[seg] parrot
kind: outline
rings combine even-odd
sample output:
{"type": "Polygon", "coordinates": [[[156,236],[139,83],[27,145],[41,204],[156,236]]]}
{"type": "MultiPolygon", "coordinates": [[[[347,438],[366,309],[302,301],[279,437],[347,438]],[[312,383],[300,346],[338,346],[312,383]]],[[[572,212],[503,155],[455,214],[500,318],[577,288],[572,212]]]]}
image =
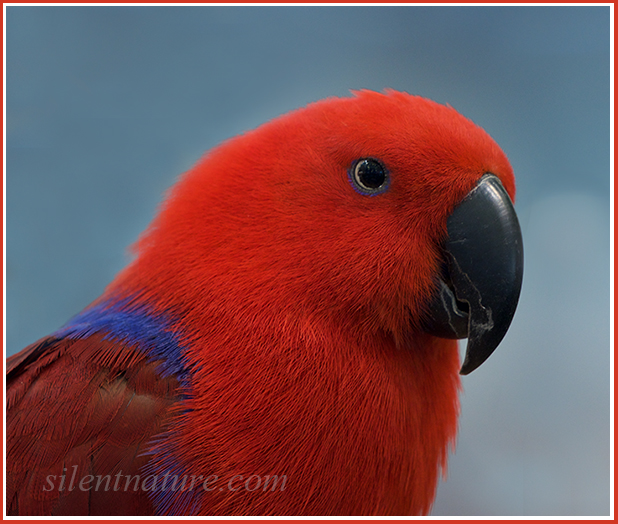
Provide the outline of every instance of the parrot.
{"type": "Polygon", "coordinates": [[[447,104],[388,88],[380,92],[364,89],[310,103],[223,142],[204,154],[168,191],[151,224],[132,247],[133,257],[97,299],[56,331],[6,359],[6,510],[8,515],[182,515],[253,516],[428,515],[457,438],[461,377],[478,368],[504,339],[517,307],[523,275],[523,242],[514,204],[516,180],[508,158],[487,132],[447,104]],[[468,338],[464,358],[460,359],[457,340],[468,338]]]}

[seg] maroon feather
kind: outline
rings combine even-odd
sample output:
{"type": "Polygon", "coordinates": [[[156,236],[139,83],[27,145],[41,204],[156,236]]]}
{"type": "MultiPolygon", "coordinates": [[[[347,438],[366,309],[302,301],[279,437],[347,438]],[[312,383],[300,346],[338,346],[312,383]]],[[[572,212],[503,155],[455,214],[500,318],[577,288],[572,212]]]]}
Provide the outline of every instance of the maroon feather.
{"type": "Polygon", "coordinates": [[[77,340],[44,338],[7,360],[7,514],[12,515],[22,514],[39,515],[144,515],[154,513],[145,491],[125,490],[126,476],[140,475],[142,466],[150,459],[147,454],[151,440],[168,426],[172,413],[171,407],[179,401],[179,383],[173,376],[163,378],[156,372],[157,362],[149,362],[136,348],[107,340],[99,334],[77,340]],[[79,482],[90,475],[94,477],[92,483],[84,482],[80,490],[79,482]],[[63,473],[65,480],[61,487],[63,473]]]}

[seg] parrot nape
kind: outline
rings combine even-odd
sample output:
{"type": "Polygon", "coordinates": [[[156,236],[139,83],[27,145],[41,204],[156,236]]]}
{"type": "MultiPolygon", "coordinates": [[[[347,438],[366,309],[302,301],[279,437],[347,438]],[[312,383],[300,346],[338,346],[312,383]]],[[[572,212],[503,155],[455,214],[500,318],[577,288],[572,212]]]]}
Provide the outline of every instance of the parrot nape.
{"type": "Polygon", "coordinates": [[[456,435],[461,377],[481,365],[505,336],[518,302],[523,268],[522,238],[513,205],[514,175],[506,156],[486,132],[450,107],[391,89],[382,93],[362,90],[347,98],[327,98],[268,122],[211,150],[172,187],[156,218],[134,246],[135,257],[98,298],[63,327],[7,359],[7,514],[14,515],[419,515],[429,512],[456,435]],[[461,371],[456,339],[469,338],[461,371]]]}

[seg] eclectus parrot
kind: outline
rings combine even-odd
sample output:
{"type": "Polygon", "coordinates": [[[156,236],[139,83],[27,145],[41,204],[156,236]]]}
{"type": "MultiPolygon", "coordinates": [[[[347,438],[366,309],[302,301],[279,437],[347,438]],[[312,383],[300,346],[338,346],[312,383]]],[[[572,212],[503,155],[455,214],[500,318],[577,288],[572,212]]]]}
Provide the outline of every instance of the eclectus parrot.
{"type": "Polygon", "coordinates": [[[174,185],[156,218],[134,247],[135,258],[96,300],[63,327],[7,359],[7,511],[9,515],[418,515],[430,512],[440,472],[444,472],[457,429],[459,377],[479,367],[502,340],[514,315],[522,281],[523,255],[521,233],[513,206],[514,176],[506,156],[486,132],[451,108],[407,93],[359,91],[349,98],[328,98],[287,114],[212,149],[174,185]],[[461,371],[456,339],[469,338],[461,371]]]}

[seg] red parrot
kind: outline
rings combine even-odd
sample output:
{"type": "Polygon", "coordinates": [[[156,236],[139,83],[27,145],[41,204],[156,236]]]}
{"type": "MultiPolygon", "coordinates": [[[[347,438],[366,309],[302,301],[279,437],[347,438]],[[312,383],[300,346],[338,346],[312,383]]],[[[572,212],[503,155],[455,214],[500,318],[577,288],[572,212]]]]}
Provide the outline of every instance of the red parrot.
{"type": "Polygon", "coordinates": [[[513,206],[514,176],[506,156],[486,132],[451,108],[407,93],[359,91],[348,98],[328,98],[287,114],[212,149],[174,185],[156,218],[134,247],[136,256],[96,300],[63,327],[7,359],[7,511],[9,515],[418,515],[430,512],[438,479],[456,437],[460,364],[456,339],[469,338],[462,375],[478,367],[500,343],[513,317],[521,286],[523,259],[521,234],[513,206]]]}

